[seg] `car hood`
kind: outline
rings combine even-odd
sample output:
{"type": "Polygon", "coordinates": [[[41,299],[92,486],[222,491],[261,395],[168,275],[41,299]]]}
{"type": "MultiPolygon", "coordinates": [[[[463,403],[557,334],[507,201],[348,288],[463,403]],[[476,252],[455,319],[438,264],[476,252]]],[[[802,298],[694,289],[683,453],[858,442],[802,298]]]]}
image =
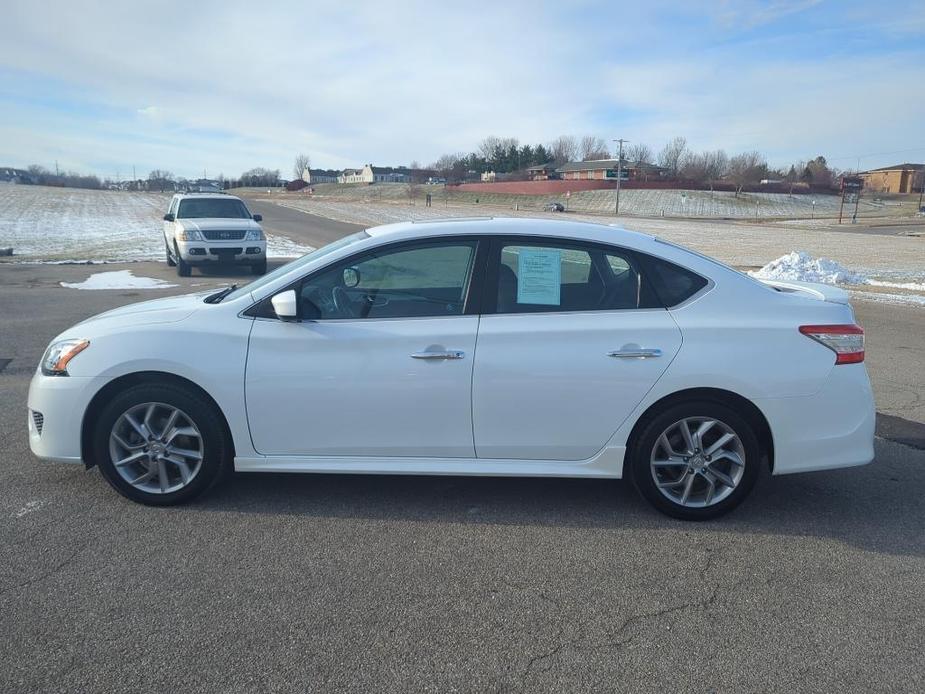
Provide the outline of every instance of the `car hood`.
{"type": "Polygon", "coordinates": [[[168,297],[126,305],[91,317],[77,324],[66,332],[70,335],[86,338],[86,334],[76,335],[75,331],[93,329],[94,332],[98,330],[150,324],[177,322],[186,318],[204,305],[203,299],[217,290],[168,297]]]}
{"type": "Polygon", "coordinates": [[[260,225],[252,219],[218,218],[182,218],[177,220],[186,230],[212,230],[221,229],[225,230],[250,229],[260,229],[260,225]]]}

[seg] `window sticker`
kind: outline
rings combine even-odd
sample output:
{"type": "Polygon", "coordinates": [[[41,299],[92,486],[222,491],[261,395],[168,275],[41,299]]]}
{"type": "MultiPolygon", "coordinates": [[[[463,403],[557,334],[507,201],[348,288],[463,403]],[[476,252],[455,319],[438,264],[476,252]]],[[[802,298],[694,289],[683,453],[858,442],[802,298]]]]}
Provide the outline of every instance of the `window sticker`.
{"type": "Polygon", "coordinates": [[[519,253],[518,268],[517,304],[560,305],[561,263],[561,251],[549,249],[535,249],[522,248],[519,253]]]}

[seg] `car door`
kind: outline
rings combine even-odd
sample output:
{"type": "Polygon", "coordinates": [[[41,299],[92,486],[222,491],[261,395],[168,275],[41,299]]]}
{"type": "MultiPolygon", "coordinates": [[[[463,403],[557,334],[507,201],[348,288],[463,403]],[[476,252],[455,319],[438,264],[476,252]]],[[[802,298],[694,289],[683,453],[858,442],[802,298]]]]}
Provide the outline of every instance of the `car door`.
{"type": "MultiPolygon", "coordinates": [[[[163,225],[163,233],[165,242],[169,248],[173,249],[174,231],[174,221],[169,221],[165,218],[163,225]]],[[[178,203],[178,199],[175,195],[172,199],[167,212],[168,215],[173,215],[174,219],[176,218],[178,203]]]]}
{"type": "Polygon", "coordinates": [[[260,454],[275,456],[474,457],[471,411],[471,377],[478,322],[474,277],[480,242],[471,238],[448,238],[437,241],[394,244],[342,261],[306,277],[297,287],[303,321],[285,322],[270,318],[257,318],[252,329],[245,378],[247,413],[254,447],[260,454]]]}
{"type": "Polygon", "coordinates": [[[680,347],[682,334],[667,310],[659,306],[631,252],[609,247],[544,239],[514,238],[493,241],[489,259],[484,303],[488,314],[481,318],[473,379],[473,416],[476,451],[478,458],[505,459],[583,460],[597,453],[660,377],[680,347]]]}

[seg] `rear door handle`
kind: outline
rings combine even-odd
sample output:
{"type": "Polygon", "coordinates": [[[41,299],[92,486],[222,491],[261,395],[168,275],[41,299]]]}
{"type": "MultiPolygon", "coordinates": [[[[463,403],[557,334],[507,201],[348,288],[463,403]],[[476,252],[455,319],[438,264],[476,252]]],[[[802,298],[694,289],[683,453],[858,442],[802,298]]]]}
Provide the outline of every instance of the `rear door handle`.
{"type": "Polygon", "coordinates": [[[614,351],[608,353],[609,358],[610,357],[625,359],[643,359],[663,356],[662,355],[662,350],[655,348],[641,348],[637,349],[630,349],[614,351]]]}
{"type": "Polygon", "coordinates": [[[413,353],[409,356],[416,359],[444,360],[455,359],[453,360],[463,359],[465,355],[464,351],[458,350],[448,350],[444,351],[425,351],[413,353]]]}

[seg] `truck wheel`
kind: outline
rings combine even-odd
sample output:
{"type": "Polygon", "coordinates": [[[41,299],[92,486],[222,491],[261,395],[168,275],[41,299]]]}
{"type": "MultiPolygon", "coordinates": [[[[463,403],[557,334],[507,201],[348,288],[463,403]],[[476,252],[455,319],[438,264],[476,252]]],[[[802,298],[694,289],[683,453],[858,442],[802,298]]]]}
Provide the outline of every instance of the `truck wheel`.
{"type": "Polygon", "coordinates": [[[252,274],[257,275],[262,275],[266,274],[267,270],[267,262],[265,259],[261,262],[255,264],[251,266],[251,270],[252,274]]]}
{"type": "Polygon", "coordinates": [[[176,252],[176,260],[177,272],[178,276],[183,277],[189,277],[191,274],[191,268],[190,264],[183,260],[180,254],[178,249],[175,248],[176,252]]]}
{"type": "Polygon", "coordinates": [[[169,247],[165,240],[165,248],[166,260],[168,267],[173,267],[177,265],[173,258],[169,249],[169,247]]]}

